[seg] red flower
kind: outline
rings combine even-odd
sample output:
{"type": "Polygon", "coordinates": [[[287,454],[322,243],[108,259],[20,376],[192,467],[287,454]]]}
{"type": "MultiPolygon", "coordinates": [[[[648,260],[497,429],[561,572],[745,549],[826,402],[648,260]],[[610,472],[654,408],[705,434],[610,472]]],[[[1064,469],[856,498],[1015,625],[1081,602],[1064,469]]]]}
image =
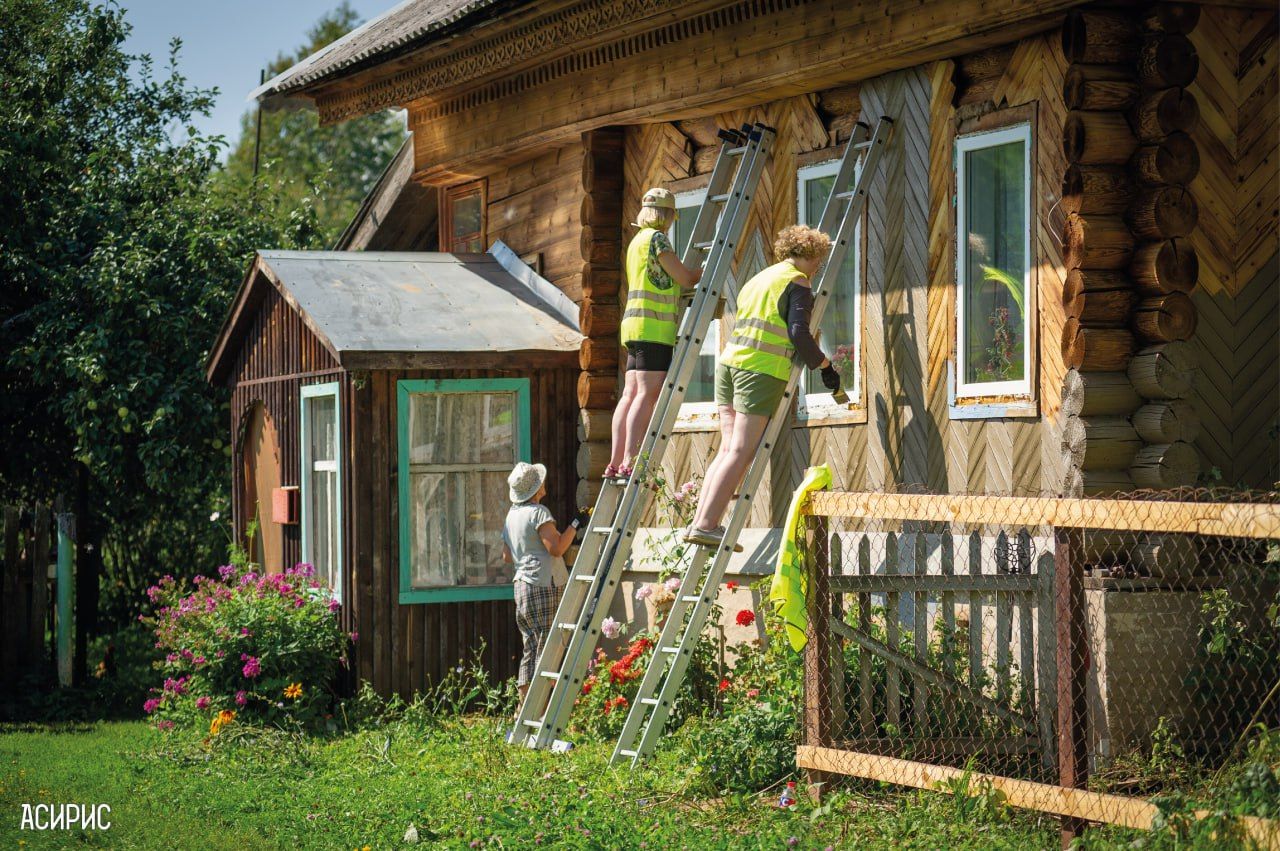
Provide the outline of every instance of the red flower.
{"type": "Polygon", "coordinates": [[[751,626],[755,621],[755,614],[753,610],[749,609],[743,609],[738,612],[735,619],[737,624],[740,626],[745,627],[751,626]]]}
{"type": "Polygon", "coordinates": [[[727,590],[732,591],[736,590],[740,585],[735,581],[729,581],[726,585],[727,590]]]}
{"type": "Polygon", "coordinates": [[[728,678],[724,678],[719,682],[718,686],[718,690],[722,692],[726,691],[730,689],[732,684],[728,678]]]}

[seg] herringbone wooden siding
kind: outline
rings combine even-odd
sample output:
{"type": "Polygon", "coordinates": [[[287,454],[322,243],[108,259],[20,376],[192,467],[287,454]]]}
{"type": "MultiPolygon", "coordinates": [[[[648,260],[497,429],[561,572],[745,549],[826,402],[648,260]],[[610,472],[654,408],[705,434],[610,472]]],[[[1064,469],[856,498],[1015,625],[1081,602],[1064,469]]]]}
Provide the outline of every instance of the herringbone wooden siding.
{"type": "Polygon", "coordinates": [[[1205,6],[1192,39],[1201,61],[1197,78],[1191,89],[1200,104],[1201,122],[1193,135],[1200,152],[1201,170],[1191,187],[1200,209],[1199,225],[1191,238],[1200,260],[1200,278],[1193,296],[1200,318],[1193,341],[1199,350],[1201,372],[1195,388],[1202,429],[1196,444],[1208,469],[1216,468],[1225,484],[1270,487],[1280,478],[1280,449],[1275,432],[1280,421],[1280,266],[1277,255],[1277,223],[1280,218],[1280,152],[1278,145],[1277,35],[1280,23],[1276,12],[1205,6]]]}

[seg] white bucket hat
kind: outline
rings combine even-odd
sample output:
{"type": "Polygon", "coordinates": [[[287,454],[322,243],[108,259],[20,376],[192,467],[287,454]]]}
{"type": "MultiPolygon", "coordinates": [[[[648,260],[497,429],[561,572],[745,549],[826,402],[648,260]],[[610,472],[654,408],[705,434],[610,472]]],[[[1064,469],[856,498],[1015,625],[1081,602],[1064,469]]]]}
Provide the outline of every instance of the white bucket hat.
{"type": "Polygon", "coordinates": [[[545,465],[519,462],[508,477],[509,496],[512,503],[523,503],[533,498],[544,483],[547,471],[545,465]]]}

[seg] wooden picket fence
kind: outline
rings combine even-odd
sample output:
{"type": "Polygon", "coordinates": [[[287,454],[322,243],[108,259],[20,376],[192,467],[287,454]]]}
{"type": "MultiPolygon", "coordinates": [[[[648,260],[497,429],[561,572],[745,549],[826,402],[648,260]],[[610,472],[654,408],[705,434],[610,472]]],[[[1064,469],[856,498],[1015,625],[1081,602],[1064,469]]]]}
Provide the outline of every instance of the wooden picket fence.
{"type": "Polygon", "coordinates": [[[0,683],[10,689],[23,680],[43,681],[48,677],[53,660],[58,660],[59,679],[65,683],[69,674],[71,603],[69,514],[62,516],[56,524],[49,507],[41,505],[30,510],[16,505],[3,508],[3,561],[0,565],[0,683]],[[50,557],[55,554],[60,555],[56,564],[50,557]],[[57,587],[60,574],[63,588],[57,587]]]}

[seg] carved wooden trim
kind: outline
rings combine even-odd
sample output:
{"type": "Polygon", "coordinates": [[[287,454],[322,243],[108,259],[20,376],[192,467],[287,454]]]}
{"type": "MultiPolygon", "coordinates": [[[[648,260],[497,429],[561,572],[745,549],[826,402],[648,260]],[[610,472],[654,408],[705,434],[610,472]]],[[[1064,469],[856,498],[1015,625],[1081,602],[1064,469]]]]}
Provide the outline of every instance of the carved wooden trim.
{"type": "MultiPolygon", "coordinates": [[[[432,60],[420,66],[358,88],[319,95],[316,101],[322,125],[410,102],[446,87],[460,85],[574,43],[582,42],[639,21],[688,9],[688,0],[592,0],[582,6],[554,14],[432,60]]],[[[678,41],[753,19],[783,13],[804,5],[811,0],[745,0],[732,5],[693,16],[565,56],[512,77],[447,100],[427,110],[413,112],[415,126],[425,120],[461,111],[572,74],[577,74],[678,41]]]]}

